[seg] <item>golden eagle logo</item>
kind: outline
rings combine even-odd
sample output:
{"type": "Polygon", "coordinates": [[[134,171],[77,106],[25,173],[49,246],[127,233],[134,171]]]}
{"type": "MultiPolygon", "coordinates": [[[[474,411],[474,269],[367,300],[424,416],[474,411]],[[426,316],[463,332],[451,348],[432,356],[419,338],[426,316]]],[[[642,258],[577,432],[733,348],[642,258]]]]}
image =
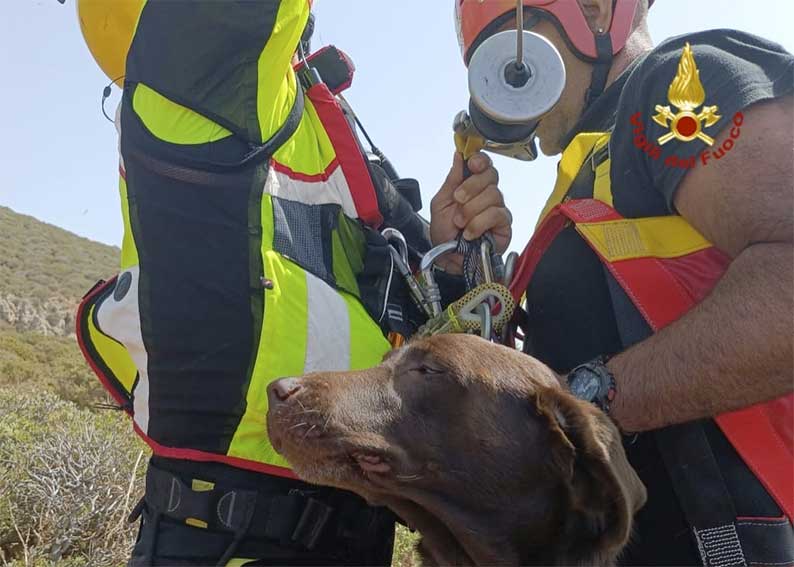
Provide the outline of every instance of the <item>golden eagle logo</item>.
{"type": "Polygon", "coordinates": [[[671,104],[678,109],[677,113],[672,112],[670,106],[656,105],[655,109],[658,114],[653,117],[654,122],[671,130],[657,139],[662,146],[674,138],[684,142],[688,142],[698,138],[710,146],[714,145],[714,139],[703,132],[703,128],[711,127],[722,118],[718,114],[718,106],[704,106],[699,113],[694,112],[705,102],[705,91],[699,77],[699,72],[697,68],[690,44],[686,42],[678,67],[677,73],[668,90],[668,99],[671,104]]]}

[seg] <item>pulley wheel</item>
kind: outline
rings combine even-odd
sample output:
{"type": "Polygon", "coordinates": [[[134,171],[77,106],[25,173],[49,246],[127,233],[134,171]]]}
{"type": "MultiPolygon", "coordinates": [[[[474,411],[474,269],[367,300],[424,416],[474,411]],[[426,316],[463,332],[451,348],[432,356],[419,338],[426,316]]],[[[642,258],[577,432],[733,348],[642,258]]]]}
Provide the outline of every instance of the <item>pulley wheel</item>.
{"type": "Polygon", "coordinates": [[[526,124],[544,115],[558,102],[566,82],[565,66],[559,53],[552,43],[537,33],[523,31],[523,57],[527,72],[516,80],[517,30],[499,32],[486,40],[475,52],[469,64],[469,88],[472,101],[485,115],[497,122],[508,124],[526,124]]]}

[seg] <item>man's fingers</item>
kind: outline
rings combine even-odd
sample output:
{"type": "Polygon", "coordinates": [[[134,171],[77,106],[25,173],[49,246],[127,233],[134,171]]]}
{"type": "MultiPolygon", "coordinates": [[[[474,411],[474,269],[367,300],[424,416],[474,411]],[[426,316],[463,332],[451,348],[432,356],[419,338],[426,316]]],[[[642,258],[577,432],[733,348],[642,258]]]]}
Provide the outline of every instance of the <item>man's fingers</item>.
{"type": "Polygon", "coordinates": [[[488,155],[482,152],[478,152],[469,158],[468,163],[469,170],[473,174],[478,174],[485,171],[492,166],[492,160],[488,155]]]}
{"type": "Polygon", "coordinates": [[[473,175],[462,183],[454,192],[454,199],[459,205],[464,205],[471,200],[484,191],[490,186],[494,185],[498,185],[499,177],[497,170],[491,166],[483,172],[473,175]]]}
{"type": "Polygon", "coordinates": [[[504,207],[491,207],[479,214],[467,224],[463,233],[463,237],[467,240],[473,240],[482,236],[485,232],[490,231],[506,236],[509,242],[510,228],[512,221],[512,216],[509,210],[504,207]]]}
{"type": "Polygon", "coordinates": [[[462,224],[457,227],[463,229],[467,224],[481,213],[492,207],[504,207],[504,201],[503,195],[496,185],[491,185],[461,207],[459,209],[459,215],[462,220],[462,224]]]}

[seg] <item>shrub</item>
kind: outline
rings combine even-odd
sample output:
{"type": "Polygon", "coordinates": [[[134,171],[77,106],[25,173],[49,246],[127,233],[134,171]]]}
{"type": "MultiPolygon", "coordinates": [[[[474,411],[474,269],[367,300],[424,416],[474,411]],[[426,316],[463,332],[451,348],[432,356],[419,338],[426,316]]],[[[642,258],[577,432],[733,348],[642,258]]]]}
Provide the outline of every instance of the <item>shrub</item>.
{"type": "Polygon", "coordinates": [[[127,561],[136,529],[126,523],[126,518],[142,493],[145,451],[141,443],[131,435],[126,417],[114,412],[97,413],[82,409],[46,391],[22,388],[14,390],[0,389],[0,551],[4,562],[16,562],[22,565],[121,565],[127,561]]]}
{"type": "Polygon", "coordinates": [[[89,407],[98,403],[107,402],[108,397],[100,383],[85,361],[74,337],[63,337],[45,336],[34,333],[19,333],[0,329],[0,388],[35,387],[44,388],[56,393],[63,399],[74,402],[81,407],[89,407]]]}

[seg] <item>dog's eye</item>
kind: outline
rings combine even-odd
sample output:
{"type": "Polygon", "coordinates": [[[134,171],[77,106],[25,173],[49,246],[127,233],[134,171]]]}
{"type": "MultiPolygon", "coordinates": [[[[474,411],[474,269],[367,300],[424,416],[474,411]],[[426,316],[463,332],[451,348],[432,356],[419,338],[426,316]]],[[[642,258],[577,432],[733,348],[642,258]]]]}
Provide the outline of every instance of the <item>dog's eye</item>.
{"type": "Polygon", "coordinates": [[[421,374],[428,375],[432,375],[441,374],[444,372],[436,368],[431,367],[427,365],[421,365],[413,370],[421,374]]]}

